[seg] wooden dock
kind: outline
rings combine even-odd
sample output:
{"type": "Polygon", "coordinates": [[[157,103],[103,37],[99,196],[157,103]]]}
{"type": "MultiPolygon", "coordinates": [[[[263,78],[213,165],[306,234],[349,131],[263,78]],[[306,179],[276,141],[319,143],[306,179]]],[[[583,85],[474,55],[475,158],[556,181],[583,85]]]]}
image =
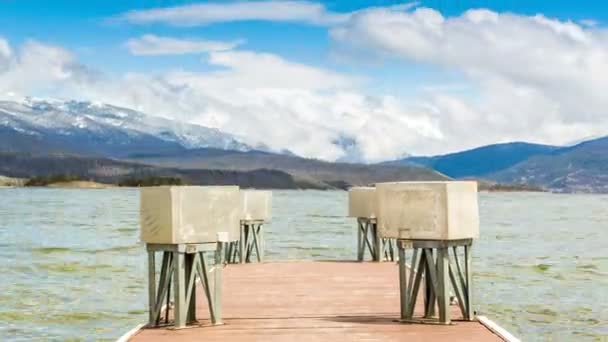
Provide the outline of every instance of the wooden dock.
{"type": "MultiPolygon", "coordinates": [[[[207,305],[200,285],[197,294],[197,309],[198,325],[178,330],[167,327],[138,330],[129,341],[358,341],[502,341],[503,339],[478,322],[455,321],[449,326],[399,323],[399,301],[398,268],[395,263],[378,263],[299,261],[295,262],[276,262],[228,265],[224,270],[223,281],[223,325],[213,326],[209,323],[207,305]]],[[[453,305],[453,318],[460,317],[458,307],[453,305]]],[[[418,302],[417,313],[423,312],[421,297],[418,302]]]]}

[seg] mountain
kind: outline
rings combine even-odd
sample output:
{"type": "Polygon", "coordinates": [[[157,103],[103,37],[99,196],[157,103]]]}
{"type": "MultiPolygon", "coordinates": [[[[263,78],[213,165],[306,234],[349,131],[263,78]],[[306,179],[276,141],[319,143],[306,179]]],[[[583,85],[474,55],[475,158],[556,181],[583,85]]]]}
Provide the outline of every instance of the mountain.
{"type": "Polygon", "coordinates": [[[553,151],[549,154],[533,156],[526,160],[505,170],[488,175],[488,178],[504,183],[527,184],[542,187],[557,192],[608,193],[608,137],[603,137],[553,151]]]}
{"type": "Polygon", "coordinates": [[[602,137],[579,143],[573,146],[561,147],[518,142],[489,145],[461,152],[431,157],[410,157],[395,161],[383,163],[385,165],[419,165],[428,167],[453,178],[474,178],[497,182],[503,185],[508,184],[536,188],[540,188],[556,192],[608,193],[608,137],[602,137]]]}
{"type": "Polygon", "coordinates": [[[119,157],[133,153],[151,151],[181,151],[193,148],[214,148],[246,151],[252,149],[234,137],[219,130],[147,115],[133,110],[105,104],[74,101],[40,100],[27,98],[22,101],[0,101],[0,150],[16,152],[48,153],[65,152],[86,155],[119,157]]]}
{"type": "MultiPolygon", "coordinates": [[[[133,110],[110,105],[75,101],[41,100],[28,98],[22,101],[0,101],[0,149],[1,157],[0,174],[15,177],[48,176],[62,174],[68,174],[99,181],[112,182],[129,177],[139,177],[143,175],[178,177],[191,184],[225,184],[229,182],[253,186],[281,188],[315,188],[319,189],[344,188],[355,185],[365,185],[382,181],[411,180],[434,180],[447,178],[431,170],[417,166],[374,166],[345,163],[332,163],[298,157],[287,151],[279,154],[256,150],[232,136],[217,130],[151,116],[133,110]]],[[[333,142],[348,152],[345,158],[350,162],[359,161],[359,149],[355,140],[348,137],[342,137],[333,142]]]]}
{"type": "MultiPolygon", "coordinates": [[[[377,174],[373,172],[373,168],[365,165],[341,164],[334,169],[328,164],[316,175],[314,171],[318,162],[312,161],[307,165],[306,160],[301,158],[301,165],[292,169],[307,169],[311,172],[294,174],[281,170],[269,168],[282,164],[279,162],[264,168],[264,161],[274,158],[278,160],[289,157],[258,152],[242,152],[218,150],[201,150],[192,152],[204,156],[241,155],[244,159],[238,162],[243,164],[239,169],[230,168],[184,167],[178,162],[173,162],[176,167],[152,165],[121,160],[60,154],[37,155],[33,154],[0,152],[0,175],[25,178],[61,175],[69,175],[105,183],[115,183],[130,178],[139,178],[152,176],[181,178],[186,184],[203,185],[223,185],[234,184],[243,187],[286,189],[345,189],[352,185],[365,185],[375,181],[408,180],[424,179],[431,180],[444,178],[433,171],[416,167],[394,167],[380,168],[384,171],[377,174]],[[256,162],[256,157],[267,155],[256,162]],[[251,164],[251,167],[245,167],[244,164],[251,164]]],[[[191,159],[191,155],[179,160],[186,161],[191,159]]]]}
{"type": "MultiPolygon", "coordinates": [[[[77,176],[82,179],[92,180],[104,183],[114,183],[131,178],[143,178],[152,176],[181,178],[186,184],[201,185],[238,185],[244,188],[304,189],[333,189],[331,185],[303,180],[281,171],[262,169],[250,171],[205,170],[187,170],[155,167],[105,158],[88,157],[65,155],[35,155],[20,153],[0,153],[0,174],[24,178],[63,175],[77,176]]],[[[0,181],[11,178],[0,176],[0,181]]]]}
{"type": "Polygon", "coordinates": [[[460,152],[443,155],[428,157],[410,157],[398,160],[382,163],[388,165],[418,165],[430,168],[442,173],[450,177],[456,178],[479,177],[483,178],[490,174],[506,169],[533,156],[549,154],[559,149],[559,147],[521,142],[511,142],[513,143],[494,144],[460,152]]]}
{"type": "Polygon", "coordinates": [[[253,150],[245,152],[214,149],[196,149],[177,153],[166,152],[132,155],[127,159],[130,161],[159,167],[185,169],[211,169],[241,171],[250,171],[263,168],[278,170],[292,175],[300,179],[305,179],[311,182],[319,182],[339,188],[346,188],[350,186],[372,184],[378,182],[416,180],[444,180],[449,178],[434,171],[420,166],[404,165],[372,165],[348,163],[333,163],[317,160],[253,150]]]}

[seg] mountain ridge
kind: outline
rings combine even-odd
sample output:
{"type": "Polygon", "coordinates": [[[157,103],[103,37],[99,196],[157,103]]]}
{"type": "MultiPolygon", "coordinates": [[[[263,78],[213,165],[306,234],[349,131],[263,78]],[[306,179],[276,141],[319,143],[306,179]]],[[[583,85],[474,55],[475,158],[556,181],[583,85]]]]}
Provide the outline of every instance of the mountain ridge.
{"type": "Polygon", "coordinates": [[[131,109],[105,104],[94,103],[85,101],[65,101],[27,98],[21,101],[0,101],[0,127],[4,134],[21,135],[21,141],[29,140],[33,144],[40,142],[37,147],[43,149],[47,143],[52,142],[68,151],[94,155],[117,156],[123,155],[126,149],[130,154],[138,149],[145,151],[145,146],[162,149],[184,149],[209,147],[245,151],[253,148],[235,137],[216,129],[152,116],[131,109]]]}
{"type": "Polygon", "coordinates": [[[536,155],[514,166],[488,176],[496,181],[516,184],[526,184],[534,186],[540,186],[546,189],[556,192],[603,193],[608,193],[608,136],[562,148],[546,155],[536,155]]]}
{"type": "Polygon", "coordinates": [[[487,145],[463,151],[442,155],[426,157],[427,156],[413,156],[398,160],[385,162],[382,164],[393,165],[419,165],[431,168],[452,178],[482,177],[507,168],[527,159],[531,156],[541,154],[547,154],[560,148],[556,146],[520,142],[510,142],[487,145]]]}

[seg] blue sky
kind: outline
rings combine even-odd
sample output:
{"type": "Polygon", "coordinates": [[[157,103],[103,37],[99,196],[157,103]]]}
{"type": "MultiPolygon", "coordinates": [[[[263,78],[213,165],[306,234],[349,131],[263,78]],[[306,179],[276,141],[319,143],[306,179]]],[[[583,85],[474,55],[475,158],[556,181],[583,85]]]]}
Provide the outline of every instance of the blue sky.
{"type": "MultiPolygon", "coordinates": [[[[148,33],[184,37],[201,37],[214,40],[247,39],[246,48],[275,53],[292,60],[337,68],[349,68],[333,61],[329,56],[330,48],[325,27],[312,26],[299,23],[282,23],[258,21],[219,23],[197,27],[173,27],[166,25],[133,25],[109,22],[108,19],[130,10],[136,10],[194,4],[198,1],[155,0],[139,1],[122,1],[94,0],[75,2],[71,0],[42,1],[38,0],[0,0],[0,34],[15,44],[32,39],[63,46],[72,50],[89,64],[108,71],[143,70],[153,71],[182,65],[192,68],[204,68],[197,56],[133,58],[122,45],[129,38],[148,33]]],[[[569,0],[428,0],[418,2],[423,6],[436,9],[448,16],[455,16],[470,8],[488,8],[501,12],[510,12],[532,15],[540,13],[565,20],[594,20],[603,25],[608,19],[608,2],[593,0],[573,1],[569,0]]],[[[348,12],[372,6],[383,6],[406,3],[402,1],[373,0],[369,1],[356,0],[352,1],[322,1],[329,10],[340,12],[348,12]]],[[[384,78],[394,76],[395,68],[389,65],[390,72],[384,72],[384,78]]],[[[376,65],[365,71],[375,73],[385,65],[376,65]]],[[[428,74],[413,67],[406,72],[428,74]]]]}
{"type": "Polygon", "coordinates": [[[241,8],[256,20],[243,19],[231,2],[162,1],[65,1],[0,0],[0,74],[2,70],[2,40],[10,49],[6,86],[0,82],[0,94],[73,97],[120,104],[158,115],[214,127],[279,148],[289,148],[308,156],[336,159],[348,154],[330,143],[340,137],[354,138],[368,160],[385,159],[407,153],[439,153],[499,141],[524,140],[558,144],[599,133],[608,128],[597,124],[605,102],[593,90],[605,83],[596,76],[606,70],[605,50],[608,1],[529,0],[427,0],[408,7],[394,7],[407,2],[389,1],[256,1],[241,8]],[[288,133],[271,138],[251,132],[250,124],[259,124],[275,111],[291,124],[283,128],[288,133]],[[153,43],[154,48],[174,49],[176,44],[199,44],[197,52],[137,52],[128,42],[150,49],[149,39],[171,39],[153,43]],[[102,89],[136,84],[146,88],[127,95],[108,92],[102,89]],[[36,75],[30,70],[48,64],[47,69],[60,68],[58,75],[36,75]],[[222,97],[218,89],[244,89],[241,98],[222,97]],[[369,130],[377,135],[392,129],[385,142],[370,136],[355,137],[369,130]],[[226,51],[199,47],[210,42],[214,44],[235,44],[226,51]],[[313,146],[305,136],[320,131],[319,146],[313,146]],[[556,84],[573,86],[568,99],[556,84]],[[465,128],[472,125],[481,127],[479,134],[471,135],[465,128]],[[190,8],[199,8],[198,18],[189,17],[190,8]],[[83,80],[101,77],[105,83],[97,80],[84,84],[83,80]],[[162,98],[166,107],[155,103],[155,98],[162,98]],[[206,11],[219,11],[210,20],[206,11]],[[503,129],[509,123],[518,123],[511,129],[503,129]],[[284,73],[264,79],[278,70],[284,73]]]}

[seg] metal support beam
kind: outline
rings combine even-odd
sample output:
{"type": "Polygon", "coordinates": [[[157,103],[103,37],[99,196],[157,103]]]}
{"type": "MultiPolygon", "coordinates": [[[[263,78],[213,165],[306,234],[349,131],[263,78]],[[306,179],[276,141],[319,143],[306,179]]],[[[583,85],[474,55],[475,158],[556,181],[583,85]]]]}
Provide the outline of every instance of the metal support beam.
{"type": "Polygon", "coordinates": [[[174,314],[175,326],[178,328],[182,328],[186,326],[187,314],[187,308],[185,298],[185,291],[186,287],[185,278],[185,253],[181,252],[174,252],[174,260],[176,267],[174,267],[173,279],[174,291],[174,314]]]}
{"type": "Polygon", "coordinates": [[[226,263],[251,263],[254,257],[259,262],[264,261],[265,247],[264,230],[263,228],[264,222],[260,220],[248,220],[244,221],[241,221],[240,230],[240,235],[237,241],[230,242],[226,248],[226,263]]]}
{"type": "Polygon", "coordinates": [[[399,256],[399,282],[401,291],[400,292],[400,311],[401,319],[405,319],[407,315],[406,314],[409,301],[407,277],[406,253],[404,248],[398,248],[399,256]]]}
{"type": "Polygon", "coordinates": [[[209,305],[212,322],[216,324],[221,322],[220,310],[221,302],[221,275],[223,248],[222,243],[210,243],[206,244],[185,244],[169,245],[147,244],[148,256],[148,287],[149,309],[149,326],[159,326],[164,306],[165,324],[168,324],[169,310],[173,309],[174,324],[176,328],[183,328],[189,323],[196,322],[196,276],[201,279],[209,305]],[[214,252],[217,265],[212,271],[206,265],[206,255],[210,252],[214,252]],[[156,270],[156,252],[162,252],[162,260],[160,274],[157,283],[156,270]],[[214,279],[214,291],[212,296],[210,289],[209,272],[215,272],[214,279]],[[170,304],[171,288],[173,288],[173,308],[170,304]]]}
{"type": "Polygon", "coordinates": [[[154,310],[156,303],[156,269],[155,252],[151,251],[148,251],[148,297],[149,313],[148,324],[151,325],[155,324],[156,318],[154,315],[154,310]]]}
{"type": "Polygon", "coordinates": [[[412,262],[409,277],[406,277],[405,250],[406,242],[397,240],[397,246],[399,257],[399,276],[401,308],[401,321],[408,323],[422,323],[451,324],[450,309],[450,289],[456,296],[463,320],[472,320],[474,316],[472,309],[471,263],[470,259],[472,240],[442,241],[424,240],[426,241],[413,240],[412,245],[413,249],[412,262]],[[424,283],[423,292],[425,304],[424,317],[414,320],[414,312],[416,300],[419,295],[420,285],[424,277],[424,283]],[[460,246],[464,249],[464,265],[461,265],[457,251],[460,246]],[[435,304],[438,309],[438,318],[435,314],[435,304]],[[449,252],[450,248],[454,251],[452,257],[449,252]],[[420,253],[420,259],[416,258],[420,253]]]}
{"type": "Polygon", "coordinates": [[[366,218],[362,217],[357,219],[357,261],[364,261],[367,249],[372,260],[377,262],[382,261],[395,261],[395,254],[393,245],[395,240],[383,238],[380,235],[375,218],[366,218]]]}

